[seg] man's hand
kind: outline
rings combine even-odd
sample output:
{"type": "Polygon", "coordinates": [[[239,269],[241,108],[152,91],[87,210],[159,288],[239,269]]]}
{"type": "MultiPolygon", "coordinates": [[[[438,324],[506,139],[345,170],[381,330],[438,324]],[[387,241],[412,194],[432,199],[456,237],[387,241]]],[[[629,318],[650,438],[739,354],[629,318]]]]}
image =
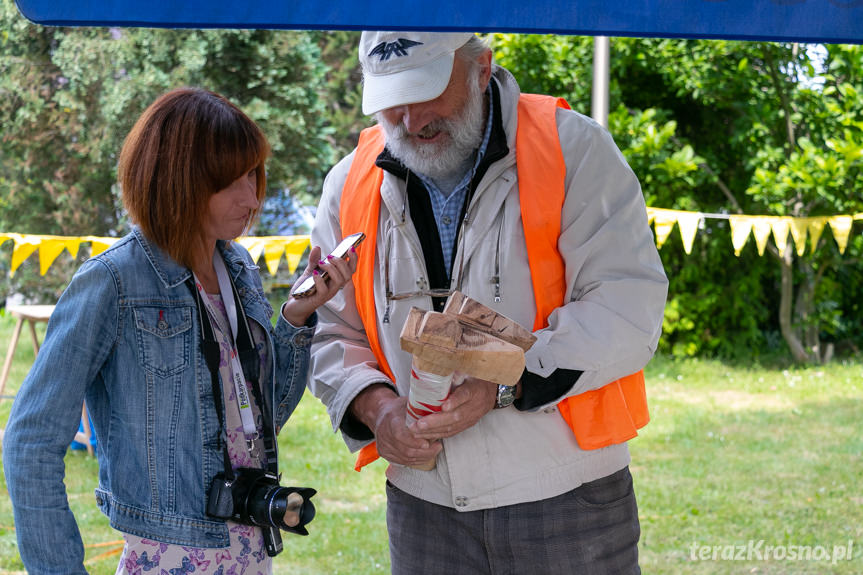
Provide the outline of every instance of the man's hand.
{"type": "Polygon", "coordinates": [[[467,377],[462,384],[454,388],[449,397],[443,404],[440,412],[421,417],[412,427],[416,437],[432,441],[453,436],[475,425],[483,416],[494,408],[497,395],[497,385],[491,382],[471,377],[467,377]]]}
{"type": "Polygon", "coordinates": [[[441,442],[418,437],[406,426],[406,416],[407,398],[398,397],[392,389],[387,386],[381,384],[368,387],[353,400],[350,409],[354,416],[370,428],[375,436],[378,454],[389,462],[409,466],[418,466],[434,460],[442,448],[441,442]]]}

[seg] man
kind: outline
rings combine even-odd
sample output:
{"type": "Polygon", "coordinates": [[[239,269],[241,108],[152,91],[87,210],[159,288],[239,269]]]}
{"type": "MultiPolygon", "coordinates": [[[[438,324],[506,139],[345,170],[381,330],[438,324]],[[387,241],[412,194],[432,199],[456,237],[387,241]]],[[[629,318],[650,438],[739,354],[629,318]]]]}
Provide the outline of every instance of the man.
{"type": "Polygon", "coordinates": [[[364,132],[357,149],[335,166],[327,178],[312,237],[315,244],[334,247],[344,234],[366,232],[354,281],[322,311],[313,351],[312,391],[323,401],[351,451],[362,448],[360,466],[378,455],[387,460],[388,525],[393,573],[638,573],[637,546],[640,531],[626,443],[648,419],[639,372],[653,354],[660,334],[667,281],[652,239],[638,182],[607,132],[592,121],[545,97],[521,97],[513,75],[492,63],[491,51],[478,37],[463,33],[363,32],[358,53],[364,71],[363,112],[375,116],[380,126],[364,132]],[[533,330],[538,340],[525,355],[527,369],[514,389],[471,378],[453,390],[442,410],[406,427],[405,412],[412,357],[400,349],[399,333],[412,306],[439,310],[454,288],[533,330]],[[436,457],[436,468],[426,472],[415,468],[436,457]]]}

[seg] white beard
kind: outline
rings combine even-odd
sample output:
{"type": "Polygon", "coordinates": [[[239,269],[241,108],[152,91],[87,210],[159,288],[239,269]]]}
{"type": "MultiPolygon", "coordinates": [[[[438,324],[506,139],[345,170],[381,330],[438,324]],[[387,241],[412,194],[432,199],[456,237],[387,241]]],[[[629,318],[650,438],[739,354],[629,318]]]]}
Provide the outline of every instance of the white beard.
{"type": "Polygon", "coordinates": [[[437,181],[458,178],[464,174],[472,161],[474,151],[481,145],[484,133],[484,95],[480,88],[477,76],[472,74],[468,87],[468,97],[461,111],[452,118],[434,120],[420,131],[418,135],[432,135],[440,131],[446,135],[440,142],[428,143],[419,143],[409,137],[407,129],[402,121],[397,124],[389,123],[379,111],[376,115],[376,119],[384,128],[387,145],[391,153],[409,169],[437,181]]]}

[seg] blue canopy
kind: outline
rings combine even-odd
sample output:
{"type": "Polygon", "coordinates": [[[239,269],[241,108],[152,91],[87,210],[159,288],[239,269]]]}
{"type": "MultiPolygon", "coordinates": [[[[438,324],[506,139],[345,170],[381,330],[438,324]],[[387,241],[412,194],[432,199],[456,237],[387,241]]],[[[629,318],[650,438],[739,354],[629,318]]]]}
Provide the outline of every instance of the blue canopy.
{"type": "Polygon", "coordinates": [[[547,33],[608,36],[674,37],[842,43],[863,43],[863,0],[572,0],[568,2],[559,0],[282,0],[16,0],[20,11],[30,20],[44,25],[169,27],[182,28],[372,29],[409,29],[547,33]]]}

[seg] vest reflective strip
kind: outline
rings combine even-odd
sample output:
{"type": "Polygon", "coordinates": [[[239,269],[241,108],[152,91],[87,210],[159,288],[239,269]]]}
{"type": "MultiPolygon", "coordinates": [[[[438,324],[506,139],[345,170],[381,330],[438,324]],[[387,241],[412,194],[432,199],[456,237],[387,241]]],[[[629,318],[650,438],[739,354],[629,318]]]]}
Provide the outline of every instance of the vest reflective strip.
{"type": "MultiPolygon", "coordinates": [[[[533,330],[548,326],[547,317],[565,301],[565,263],[557,247],[565,189],[566,168],[559,140],[555,115],[557,107],[570,108],[564,100],[540,95],[522,94],[519,101],[516,151],[521,211],[537,310],[533,330]]],[[[363,231],[368,237],[354,279],[357,307],[380,370],[395,383],[394,377],[380,345],[374,296],[375,251],[383,170],[374,165],[376,158],[383,151],[385,139],[381,126],[376,126],[362,131],[342,194],[340,214],[343,235],[363,231]]],[[[573,432],[580,448],[589,450],[627,441],[637,435],[637,429],[649,422],[643,373],[639,371],[600,388],[563,399],[558,405],[561,414],[573,432]]],[[[357,471],[379,457],[375,445],[371,443],[359,452],[355,467],[357,471]]]]}

